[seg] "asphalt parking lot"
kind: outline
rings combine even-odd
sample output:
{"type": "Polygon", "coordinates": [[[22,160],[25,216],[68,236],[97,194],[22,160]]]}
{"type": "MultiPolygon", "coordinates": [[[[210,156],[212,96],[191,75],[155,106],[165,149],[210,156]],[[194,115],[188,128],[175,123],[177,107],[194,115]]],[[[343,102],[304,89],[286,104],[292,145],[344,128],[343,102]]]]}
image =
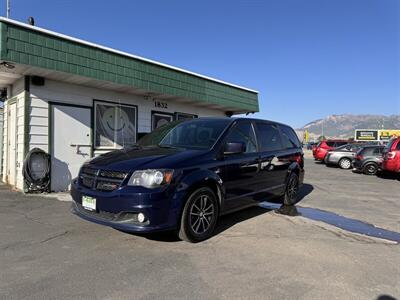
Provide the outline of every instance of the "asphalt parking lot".
{"type": "MultiPolygon", "coordinates": [[[[11,191],[5,185],[0,187],[0,299],[170,299],[174,298],[209,299],[387,299],[400,297],[400,245],[393,242],[347,231],[323,222],[300,216],[287,216],[266,208],[256,207],[224,217],[220,222],[215,237],[198,244],[190,244],[176,240],[171,234],[157,234],[141,236],[128,234],[81,220],[69,212],[70,203],[48,197],[27,196],[11,191]]],[[[312,159],[307,159],[305,183],[298,207],[319,209],[395,232],[400,233],[400,181],[394,178],[382,178],[358,174],[314,163],[312,159]]]]}

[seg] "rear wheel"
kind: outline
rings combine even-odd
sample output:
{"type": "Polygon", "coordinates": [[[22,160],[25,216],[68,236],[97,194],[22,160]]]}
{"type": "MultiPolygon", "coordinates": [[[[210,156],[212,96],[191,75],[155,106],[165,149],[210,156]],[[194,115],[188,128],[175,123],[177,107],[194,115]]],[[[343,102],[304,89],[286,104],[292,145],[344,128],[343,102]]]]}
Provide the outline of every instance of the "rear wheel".
{"type": "Polygon", "coordinates": [[[299,188],[299,180],[298,176],[294,173],[291,173],[288,179],[285,190],[285,194],[283,196],[283,204],[286,205],[294,205],[297,201],[298,194],[299,188]]]}
{"type": "Polygon", "coordinates": [[[210,237],[215,229],[219,213],[217,198],[212,190],[206,187],[203,187],[193,192],[188,199],[183,210],[180,227],[178,235],[181,240],[192,242],[200,242],[210,237]]]}
{"type": "Polygon", "coordinates": [[[343,158],[341,159],[340,159],[339,163],[339,167],[343,169],[350,169],[351,167],[351,160],[348,158],[343,158]]]}
{"type": "Polygon", "coordinates": [[[367,175],[376,175],[376,174],[378,170],[378,166],[374,163],[370,163],[366,165],[365,166],[363,169],[363,173],[367,175]]]}

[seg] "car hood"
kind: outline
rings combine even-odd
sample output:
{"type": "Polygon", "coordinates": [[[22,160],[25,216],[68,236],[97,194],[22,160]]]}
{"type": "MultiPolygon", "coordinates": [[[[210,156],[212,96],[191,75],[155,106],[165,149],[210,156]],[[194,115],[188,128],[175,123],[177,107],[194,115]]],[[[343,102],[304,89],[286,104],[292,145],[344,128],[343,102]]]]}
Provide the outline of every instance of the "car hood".
{"type": "Polygon", "coordinates": [[[190,160],[201,155],[208,153],[208,150],[190,150],[179,148],[167,148],[156,146],[151,146],[147,147],[137,147],[119,150],[115,150],[99,156],[93,159],[87,163],[88,166],[102,169],[127,172],[140,169],[176,168],[176,166],[184,161],[190,160]]]}

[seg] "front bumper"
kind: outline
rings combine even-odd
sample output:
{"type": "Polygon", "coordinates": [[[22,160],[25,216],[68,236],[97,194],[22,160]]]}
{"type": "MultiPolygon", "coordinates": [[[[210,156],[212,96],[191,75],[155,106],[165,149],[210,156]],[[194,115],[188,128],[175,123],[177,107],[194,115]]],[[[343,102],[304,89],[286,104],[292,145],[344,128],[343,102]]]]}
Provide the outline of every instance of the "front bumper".
{"type": "Polygon", "coordinates": [[[71,186],[71,195],[73,199],[71,210],[73,213],[86,220],[99,224],[130,232],[151,232],[175,229],[180,215],[181,203],[178,193],[172,194],[169,188],[149,190],[141,187],[124,187],[112,192],[102,192],[90,189],[80,186],[78,182],[74,181],[71,186]],[[96,210],[92,211],[86,210],[82,205],[82,196],[91,196],[96,199],[96,210]],[[146,216],[145,222],[141,223],[137,220],[137,214],[142,213],[146,216]]]}

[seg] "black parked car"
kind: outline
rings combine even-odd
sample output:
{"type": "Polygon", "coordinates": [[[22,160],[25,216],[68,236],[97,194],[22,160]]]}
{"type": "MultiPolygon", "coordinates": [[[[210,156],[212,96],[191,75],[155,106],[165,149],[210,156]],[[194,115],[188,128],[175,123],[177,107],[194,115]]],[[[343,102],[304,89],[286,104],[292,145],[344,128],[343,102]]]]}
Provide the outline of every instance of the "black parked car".
{"type": "Polygon", "coordinates": [[[361,172],[368,175],[374,175],[376,174],[383,159],[383,155],[384,146],[365,146],[358,151],[355,157],[353,164],[353,171],[357,172],[361,172]]]}
{"type": "Polygon", "coordinates": [[[78,178],[73,179],[71,193],[73,200],[73,211],[84,219],[126,231],[137,232],[148,232],[175,229],[181,239],[193,242],[201,241],[211,236],[220,215],[235,211],[274,197],[280,197],[285,204],[290,205],[294,204],[304,176],[304,165],[302,148],[294,130],[286,125],[273,122],[246,118],[241,119],[227,118],[201,118],[185,121],[177,121],[161,127],[142,138],[136,146],[107,153],[93,159],[82,167],[78,178]]]}
{"type": "Polygon", "coordinates": [[[314,145],[316,145],[316,143],[314,142],[308,142],[306,145],[306,149],[308,150],[312,150],[314,145]]]}

